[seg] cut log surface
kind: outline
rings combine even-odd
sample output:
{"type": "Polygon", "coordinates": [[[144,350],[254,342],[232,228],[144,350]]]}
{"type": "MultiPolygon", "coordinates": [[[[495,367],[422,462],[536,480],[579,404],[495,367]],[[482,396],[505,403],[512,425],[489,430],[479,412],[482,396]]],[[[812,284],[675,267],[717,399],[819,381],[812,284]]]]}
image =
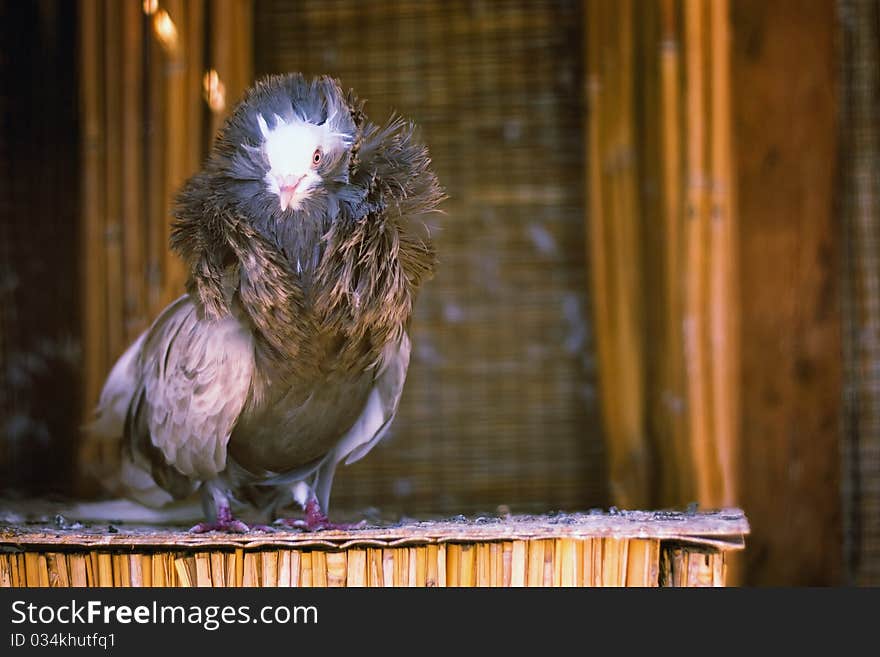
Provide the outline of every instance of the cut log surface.
{"type": "Polygon", "coordinates": [[[16,522],[0,522],[0,548],[27,549],[43,546],[76,548],[173,547],[185,549],[240,548],[245,550],[270,547],[347,549],[353,547],[366,547],[547,539],[585,539],[589,538],[654,539],[699,545],[722,550],[742,548],[750,529],[745,514],[737,508],[703,512],[657,511],[598,511],[544,515],[522,515],[452,518],[365,526],[353,529],[310,532],[283,529],[236,534],[218,533],[194,534],[181,527],[77,522],[70,517],[56,523],[46,519],[26,520],[19,514],[7,517],[16,522]]]}

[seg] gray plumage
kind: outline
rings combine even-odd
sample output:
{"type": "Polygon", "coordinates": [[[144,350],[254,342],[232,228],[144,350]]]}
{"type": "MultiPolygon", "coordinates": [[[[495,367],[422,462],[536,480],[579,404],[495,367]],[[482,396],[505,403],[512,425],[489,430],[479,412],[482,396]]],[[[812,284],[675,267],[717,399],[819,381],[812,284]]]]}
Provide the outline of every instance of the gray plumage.
{"type": "Polygon", "coordinates": [[[410,343],[407,331],[418,287],[434,270],[434,253],[423,219],[443,199],[425,147],[413,138],[413,126],[395,117],[383,128],[369,122],[353,92],[344,95],[337,82],[325,76],[311,81],[293,74],[266,78],[249,91],[222,128],[203,170],[189,179],[178,194],[171,244],[190,269],[186,294],[170,305],[116,363],[102,391],[93,432],[123,440],[122,463],[115,484],[129,496],[154,507],[201,491],[210,528],[227,528],[229,500],[242,500],[269,511],[294,496],[303,506],[314,502],[326,514],[335,469],[340,462],[352,463],[365,455],[383,436],[396,413],[409,363],[410,343]]]}

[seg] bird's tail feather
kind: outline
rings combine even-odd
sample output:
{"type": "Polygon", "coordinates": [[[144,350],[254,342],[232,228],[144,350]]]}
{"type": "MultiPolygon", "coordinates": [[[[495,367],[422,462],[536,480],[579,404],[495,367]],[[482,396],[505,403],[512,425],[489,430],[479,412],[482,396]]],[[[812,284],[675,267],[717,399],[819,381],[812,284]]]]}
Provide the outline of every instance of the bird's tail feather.
{"type": "Polygon", "coordinates": [[[98,482],[105,491],[111,495],[128,497],[143,506],[143,510],[166,508],[173,502],[172,496],[160,487],[149,472],[134,461],[128,450],[123,448],[124,427],[129,407],[141,380],[141,350],[146,334],[145,332],[127,349],[114,365],[103,388],[93,421],[83,427],[90,449],[91,458],[83,459],[82,469],[85,476],[98,482]]]}
{"type": "Polygon", "coordinates": [[[203,519],[200,501],[196,498],[173,503],[160,509],[150,508],[132,500],[124,499],[116,499],[97,502],[77,503],[59,510],[64,516],[85,522],[122,522],[136,524],[192,524],[203,519]]]}

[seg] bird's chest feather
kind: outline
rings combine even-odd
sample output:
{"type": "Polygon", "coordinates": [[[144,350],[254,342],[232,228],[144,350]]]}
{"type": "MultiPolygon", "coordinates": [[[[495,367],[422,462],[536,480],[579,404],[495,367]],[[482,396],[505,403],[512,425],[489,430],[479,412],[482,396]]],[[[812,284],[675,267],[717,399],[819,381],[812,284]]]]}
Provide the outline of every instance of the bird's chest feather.
{"type": "Polygon", "coordinates": [[[315,273],[309,278],[293,275],[303,291],[300,303],[292,312],[280,315],[290,318],[288,324],[279,321],[267,328],[273,335],[256,332],[256,375],[251,403],[242,415],[229,443],[230,453],[237,462],[252,472],[270,471],[281,472],[292,470],[321,457],[331,450],[362,412],[373,384],[375,365],[385,343],[393,333],[380,322],[371,321],[356,293],[339,295],[315,273]],[[279,344],[287,346],[285,350],[276,349],[279,344]]]}

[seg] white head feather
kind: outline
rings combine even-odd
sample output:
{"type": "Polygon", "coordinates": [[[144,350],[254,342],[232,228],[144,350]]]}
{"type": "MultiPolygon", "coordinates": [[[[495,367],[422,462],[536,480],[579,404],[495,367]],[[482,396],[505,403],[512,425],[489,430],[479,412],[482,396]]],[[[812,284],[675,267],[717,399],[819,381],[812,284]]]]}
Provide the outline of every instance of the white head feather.
{"type": "Polygon", "coordinates": [[[317,165],[325,157],[342,149],[345,145],[347,136],[332,131],[329,126],[329,120],[317,125],[296,118],[288,122],[276,114],[274,127],[270,128],[265,118],[260,114],[256,117],[264,140],[263,148],[269,163],[269,170],[264,178],[269,190],[278,196],[282,209],[297,209],[302,201],[321,180],[317,165]]]}

